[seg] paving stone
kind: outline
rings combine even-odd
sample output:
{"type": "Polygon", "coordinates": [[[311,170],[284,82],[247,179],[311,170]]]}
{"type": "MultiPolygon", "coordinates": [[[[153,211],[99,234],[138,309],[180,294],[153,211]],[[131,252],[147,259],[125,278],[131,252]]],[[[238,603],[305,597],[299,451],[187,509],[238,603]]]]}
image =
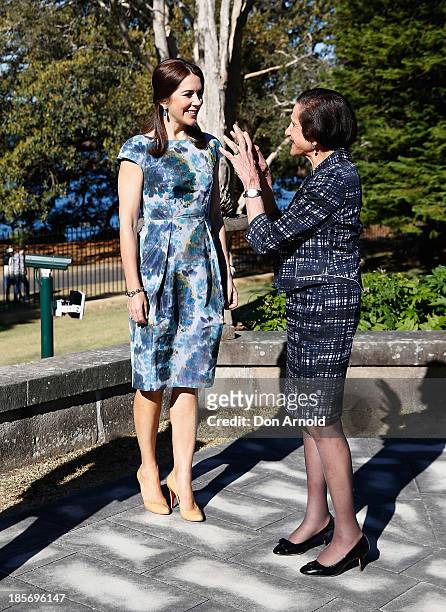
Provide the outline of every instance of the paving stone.
{"type": "Polygon", "coordinates": [[[415,584],[415,580],[375,568],[370,563],[361,573],[358,568],[354,568],[339,576],[332,577],[328,580],[313,576],[306,576],[300,573],[300,567],[315,559],[324,547],[323,545],[314,548],[301,555],[281,556],[273,554],[271,543],[262,543],[250,549],[231,558],[231,562],[236,562],[290,581],[299,587],[304,586],[317,587],[319,592],[324,593],[332,597],[339,596],[353,602],[371,605],[376,607],[389,601],[390,597],[395,597],[415,584]]]}
{"type": "Polygon", "coordinates": [[[352,462],[354,474],[354,489],[360,495],[364,495],[366,499],[372,499],[376,496],[394,499],[409,500],[420,498],[421,496],[410,465],[399,458],[383,457],[376,455],[371,458],[361,456],[353,458],[352,462]]]}
{"type": "Polygon", "coordinates": [[[306,508],[307,492],[306,476],[301,473],[297,473],[293,482],[290,478],[276,476],[258,481],[243,487],[241,490],[243,494],[256,498],[279,503],[291,509],[302,508],[306,508]]]}
{"type": "Polygon", "coordinates": [[[369,508],[364,506],[357,514],[357,519],[360,525],[363,525],[366,533],[370,530],[384,530],[385,534],[395,536],[399,539],[430,546],[436,546],[436,540],[423,500],[398,500],[395,504],[385,499],[381,499],[377,498],[375,505],[369,508]]]}
{"type": "Polygon", "coordinates": [[[24,550],[20,550],[10,553],[8,550],[5,555],[0,548],[0,571],[11,576],[17,576],[21,574],[37,567],[42,566],[69,555],[69,551],[63,550],[52,544],[46,545],[43,543],[32,548],[24,550]]]}
{"type": "Polygon", "coordinates": [[[56,591],[50,592],[46,589],[42,589],[38,587],[25,582],[17,578],[7,577],[0,580],[0,611],[5,610],[19,612],[39,610],[39,611],[48,609],[55,610],[57,605],[59,612],[65,611],[82,612],[91,609],[65,598],[63,604],[68,606],[61,609],[61,603],[47,604],[41,601],[35,602],[25,602],[15,603],[11,600],[11,596],[24,595],[32,599],[40,599],[55,595],[56,591]]]}
{"type": "Polygon", "coordinates": [[[347,437],[347,441],[349,445],[352,455],[356,454],[365,453],[371,455],[376,452],[382,448],[382,440],[378,438],[367,438],[347,437]]]}
{"type": "Polygon", "coordinates": [[[240,610],[240,608],[230,607],[226,605],[224,606],[220,603],[214,600],[208,600],[203,603],[196,606],[187,612],[232,612],[235,610],[240,610]]]}
{"type": "Polygon", "coordinates": [[[208,482],[219,475],[219,484],[237,487],[244,483],[272,473],[283,473],[292,475],[294,469],[305,469],[303,450],[299,449],[278,459],[272,460],[266,460],[255,455],[249,456],[243,456],[237,453],[231,454],[223,452],[219,454],[209,455],[201,461],[194,464],[193,474],[194,482],[208,482]]]}
{"type": "Polygon", "coordinates": [[[278,541],[279,538],[287,538],[294,529],[302,522],[305,512],[305,508],[291,513],[286,517],[280,520],[270,524],[258,530],[258,534],[264,534],[265,538],[270,537],[272,541],[278,541]]]}
{"type": "Polygon", "coordinates": [[[263,612],[271,610],[303,611],[307,612],[313,610],[332,599],[333,595],[327,596],[312,588],[303,586],[299,582],[299,587],[279,577],[273,577],[267,574],[228,561],[224,562],[201,554],[192,553],[165,565],[149,574],[171,584],[180,586],[191,591],[212,597],[216,601],[226,605],[231,605],[246,611],[259,611],[263,612]]]}
{"type": "Polygon", "coordinates": [[[194,454],[193,459],[193,465],[196,465],[204,459],[209,459],[207,458],[215,457],[225,452],[228,448],[232,446],[233,442],[231,439],[227,442],[223,443],[216,446],[208,446],[199,450],[194,454]]]}
{"type": "MultiPolygon", "coordinates": [[[[181,520],[177,507],[171,516],[155,515],[144,510],[136,478],[127,478],[63,500],[43,509],[45,519],[23,515],[0,522],[0,572],[13,573],[0,583],[0,610],[55,610],[79,611],[94,608],[100,610],[164,610],[208,612],[239,610],[294,610],[340,612],[383,610],[446,610],[446,551],[438,548],[446,545],[446,498],[444,489],[446,452],[440,440],[349,439],[356,479],[354,496],[359,510],[357,517],[372,541],[374,530],[384,530],[378,541],[379,558],[370,562],[362,573],[356,568],[329,580],[301,575],[298,568],[316,557],[323,545],[299,556],[279,557],[271,552],[280,537],[286,537],[304,518],[307,495],[303,440],[245,439],[201,451],[194,456],[194,492],[208,519],[203,524],[181,520]],[[66,592],[65,609],[58,604],[19,604],[5,600],[6,589],[21,588],[23,593],[66,592]]],[[[171,467],[160,468],[160,477],[165,479],[171,467]]]]}
{"type": "Polygon", "coordinates": [[[431,583],[446,589],[446,550],[441,550],[435,552],[429,556],[419,561],[404,571],[404,574],[422,581],[431,583]]]}
{"type": "Polygon", "coordinates": [[[269,461],[285,461],[294,455],[298,456],[303,454],[303,443],[301,438],[274,438],[241,438],[235,441],[216,447],[209,448],[195,454],[194,459],[194,466],[204,457],[208,458],[212,457],[217,458],[221,461],[230,460],[230,462],[249,463],[255,462],[260,460],[269,461]]]}
{"type": "Polygon", "coordinates": [[[419,583],[405,593],[394,599],[380,608],[387,612],[443,612],[446,608],[446,591],[436,586],[425,583],[419,583]]]}
{"type": "MultiPolygon", "coordinates": [[[[346,600],[341,598],[336,598],[331,601],[320,608],[318,608],[317,612],[321,611],[322,612],[364,612],[364,608],[363,605],[357,604],[346,600]]],[[[367,608],[367,612],[378,612],[378,608],[367,608]]]]}
{"type": "MultiPolygon", "coordinates": [[[[415,479],[419,489],[423,493],[428,493],[430,492],[440,494],[446,494],[446,457],[442,457],[437,459],[432,463],[424,468],[421,472],[416,475],[415,479]]],[[[412,469],[418,469],[415,464],[412,469]]]]}
{"type": "Polygon", "coordinates": [[[248,471],[246,466],[230,464],[232,465],[218,463],[214,468],[210,464],[207,470],[193,480],[193,487],[194,491],[209,485],[214,489],[232,489],[236,490],[245,485],[262,479],[268,476],[269,473],[260,472],[254,468],[248,471]]]}
{"type": "Polygon", "coordinates": [[[67,526],[71,529],[85,526],[121,512],[128,509],[142,504],[142,498],[136,489],[136,485],[129,478],[127,483],[110,483],[107,489],[101,488],[86,491],[62,500],[47,507],[46,514],[48,519],[67,526]]]}
{"type": "Polygon", "coordinates": [[[384,447],[384,442],[386,441],[381,438],[367,438],[365,439],[360,439],[362,440],[366,440],[367,442],[367,446],[369,450],[370,456],[372,456],[376,453],[380,452],[384,447]]]}
{"type": "Polygon", "coordinates": [[[89,556],[126,569],[139,573],[160,565],[181,555],[191,550],[174,543],[107,521],[103,521],[99,523],[74,530],[58,540],[57,545],[69,551],[79,551],[89,556]]]}
{"type": "MultiPolygon", "coordinates": [[[[364,571],[359,571],[359,568],[354,568],[338,576],[330,577],[329,585],[326,586],[329,592],[347,600],[363,604],[367,609],[380,607],[392,599],[405,592],[415,584],[414,580],[410,578],[373,567],[373,564],[368,564],[364,571]]],[[[308,580],[316,578],[308,576],[308,580]]]]}
{"type": "Polygon", "coordinates": [[[136,508],[110,518],[110,522],[117,523],[160,538],[170,541],[195,550],[212,553],[219,557],[226,558],[235,554],[245,547],[255,545],[265,537],[252,530],[210,517],[206,518],[206,521],[196,523],[182,520],[176,507],[172,515],[166,516],[149,513],[143,509],[136,508]]]}
{"type": "Polygon", "coordinates": [[[10,554],[15,551],[22,550],[27,550],[34,546],[40,542],[48,542],[56,538],[65,530],[56,524],[46,520],[42,520],[38,515],[22,515],[15,518],[10,516],[6,519],[0,519],[0,560],[2,551],[3,555],[10,554]]]}
{"type": "MultiPolygon", "coordinates": [[[[301,555],[276,555],[272,552],[277,542],[274,539],[261,543],[232,557],[229,561],[249,567],[256,570],[284,578],[297,584],[311,587],[307,578],[298,571],[300,567],[316,558],[317,556],[324,548],[323,544],[310,550],[301,555]]],[[[318,583],[318,587],[323,592],[329,592],[327,583],[325,586],[318,583]]]]}
{"type": "Polygon", "coordinates": [[[279,505],[269,502],[263,502],[258,500],[233,491],[219,491],[215,496],[211,488],[208,487],[195,492],[195,498],[197,502],[205,512],[206,516],[210,516],[254,529],[260,528],[284,517],[288,514],[290,511],[279,505]]]}
{"type": "Polygon", "coordinates": [[[386,438],[382,440],[383,447],[387,453],[391,453],[395,456],[399,455],[411,463],[417,463],[426,466],[430,464],[438,458],[446,456],[446,445],[444,439],[438,438],[409,438],[411,439],[400,438],[388,439],[386,438]]]}
{"type": "Polygon", "coordinates": [[[446,546],[446,497],[443,495],[439,495],[431,493],[426,494],[422,494],[422,499],[427,511],[437,543],[442,546],[446,546]]]}
{"type": "MultiPolygon", "coordinates": [[[[252,475],[252,481],[257,480],[261,477],[277,476],[290,478],[292,481],[296,478],[301,479],[302,475],[306,477],[305,462],[303,457],[293,457],[286,461],[281,462],[269,461],[260,461],[255,465],[250,472],[252,475]]],[[[250,482],[247,480],[239,484],[241,488],[250,482]]]]}
{"type": "MultiPolygon", "coordinates": [[[[433,552],[433,548],[431,547],[398,538],[385,532],[378,538],[377,546],[379,553],[379,558],[373,560],[373,566],[397,573],[403,572],[407,568],[419,561],[426,558],[433,552]]],[[[372,548],[373,546],[373,535],[369,535],[369,540],[372,548]]],[[[373,550],[371,550],[369,559],[373,553],[373,550]]]]}
{"type": "Polygon", "coordinates": [[[188,610],[199,603],[203,602],[205,598],[185,591],[158,581],[150,577],[132,572],[91,558],[85,555],[76,553],[70,556],[46,566],[22,575],[21,579],[44,589],[66,593],[67,597],[91,607],[101,610],[140,612],[170,611],[173,609],[177,612],[188,610]]]}
{"type": "Polygon", "coordinates": [[[55,612],[56,610],[59,612],[87,612],[92,610],[92,608],[65,598],[60,602],[43,603],[37,602],[32,604],[26,603],[25,609],[22,604],[8,608],[8,612],[55,612]]]}

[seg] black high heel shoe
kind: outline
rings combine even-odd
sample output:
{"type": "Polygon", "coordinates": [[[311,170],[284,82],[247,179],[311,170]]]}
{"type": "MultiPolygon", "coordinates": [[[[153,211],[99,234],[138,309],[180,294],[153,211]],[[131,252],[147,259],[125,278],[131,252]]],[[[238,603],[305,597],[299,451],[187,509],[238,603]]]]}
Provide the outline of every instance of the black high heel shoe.
{"type": "Polygon", "coordinates": [[[359,567],[361,572],[364,568],[364,560],[370,550],[370,546],[367,538],[364,533],[360,539],[346,555],[337,562],[329,566],[324,566],[316,560],[310,562],[300,568],[300,572],[306,575],[327,576],[335,576],[341,574],[349,569],[357,566],[359,560],[359,567]]]}
{"type": "Polygon", "coordinates": [[[280,555],[289,555],[302,554],[306,552],[310,549],[323,543],[328,544],[332,536],[334,528],[334,518],[329,512],[329,523],[321,530],[306,540],[300,543],[294,543],[284,538],[280,538],[278,545],[274,548],[273,553],[280,555]]]}

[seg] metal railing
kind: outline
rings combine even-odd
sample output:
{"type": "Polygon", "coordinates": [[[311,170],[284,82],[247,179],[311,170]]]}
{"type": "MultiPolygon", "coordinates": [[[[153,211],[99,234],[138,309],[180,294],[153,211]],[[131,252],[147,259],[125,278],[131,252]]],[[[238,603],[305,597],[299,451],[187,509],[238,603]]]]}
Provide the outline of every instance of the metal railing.
{"type": "MultiPolygon", "coordinates": [[[[125,282],[120,255],[119,236],[119,229],[109,229],[96,232],[88,227],[67,229],[63,234],[45,231],[24,232],[22,236],[15,231],[13,238],[0,240],[0,254],[3,260],[7,247],[16,245],[25,246],[27,252],[71,257],[73,261],[69,269],[64,272],[55,270],[53,280],[55,297],[67,296],[71,289],[83,291],[88,298],[118,294],[125,291],[125,282]]],[[[272,271],[274,258],[270,255],[257,255],[244,238],[247,222],[246,215],[235,219],[224,219],[228,233],[232,264],[236,268],[235,276],[240,277],[272,271]]],[[[379,257],[374,265],[375,252],[390,248],[397,252],[408,247],[412,254],[416,249],[416,240],[404,238],[397,239],[389,236],[388,228],[372,227],[364,230],[362,236],[362,254],[374,268],[379,264],[379,257]]],[[[14,286],[9,287],[10,303],[6,302],[4,275],[4,266],[0,264],[0,308],[4,309],[14,305],[14,286]]],[[[38,283],[33,272],[30,268],[28,274],[30,302],[37,304],[39,290],[38,283]]],[[[410,252],[406,260],[410,263],[410,252]]]]}
{"type": "MultiPolygon", "coordinates": [[[[13,246],[15,250],[25,247],[25,252],[68,257],[72,257],[72,264],[67,271],[54,271],[53,278],[55,298],[67,295],[71,289],[83,291],[88,298],[117,294],[125,291],[125,282],[120,254],[119,237],[119,230],[109,229],[96,234],[89,228],[67,229],[62,235],[47,231],[27,232],[22,235],[15,233],[13,241],[6,239],[0,241],[0,251],[2,261],[8,247],[13,246]]],[[[271,258],[255,254],[244,238],[244,228],[231,232],[231,245],[233,264],[236,268],[236,276],[243,276],[272,270],[271,258]]],[[[9,287],[9,304],[7,301],[6,288],[4,280],[4,265],[0,266],[1,291],[0,296],[0,307],[14,307],[14,284],[9,287]]],[[[39,289],[37,278],[32,269],[27,269],[27,276],[29,287],[29,301],[37,305],[39,289]]],[[[25,288],[22,283],[20,301],[25,301],[25,288]]]]}

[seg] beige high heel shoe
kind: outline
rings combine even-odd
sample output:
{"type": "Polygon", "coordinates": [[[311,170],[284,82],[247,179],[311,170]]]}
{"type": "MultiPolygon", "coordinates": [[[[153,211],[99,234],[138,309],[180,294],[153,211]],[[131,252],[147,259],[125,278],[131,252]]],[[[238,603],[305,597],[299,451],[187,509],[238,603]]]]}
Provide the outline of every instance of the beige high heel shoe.
{"type": "Polygon", "coordinates": [[[178,495],[175,481],[173,471],[167,476],[166,482],[170,495],[170,499],[171,509],[173,510],[174,507],[175,497],[177,497],[180,514],[183,519],[188,521],[199,522],[204,521],[204,517],[200,509],[194,500],[194,508],[191,510],[182,510],[181,505],[180,499],[178,495]]]}
{"type": "Polygon", "coordinates": [[[164,498],[164,502],[158,502],[150,501],[144,493],[143,489],[144,487],[143,480],[140,473],[141,465],[136,474],[138,481],[140,485],[142,498],[143,498],[144,506],[150,512],[163,515],[167,515],[171,513],[171,511],[168,505],[166,500],[164,498]]]}

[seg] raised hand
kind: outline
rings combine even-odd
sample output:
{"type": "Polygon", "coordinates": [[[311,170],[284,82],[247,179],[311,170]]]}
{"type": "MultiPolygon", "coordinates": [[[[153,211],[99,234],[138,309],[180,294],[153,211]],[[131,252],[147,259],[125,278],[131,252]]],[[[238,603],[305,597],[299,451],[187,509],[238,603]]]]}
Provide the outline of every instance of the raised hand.
{"type": "Polygon", "coordinates": [[[232,164],[245,189],[254,187],[259,188],[260,184],[259,168],[256,159],[257,155],[253,147],[253,144],[249,135],[246,131],[242,131],[235,123],[234,128],[230,133],[234,140],[224,136],[225,142],[230,150],[225,149],[221,147],[220,151],[232,164]]]}

